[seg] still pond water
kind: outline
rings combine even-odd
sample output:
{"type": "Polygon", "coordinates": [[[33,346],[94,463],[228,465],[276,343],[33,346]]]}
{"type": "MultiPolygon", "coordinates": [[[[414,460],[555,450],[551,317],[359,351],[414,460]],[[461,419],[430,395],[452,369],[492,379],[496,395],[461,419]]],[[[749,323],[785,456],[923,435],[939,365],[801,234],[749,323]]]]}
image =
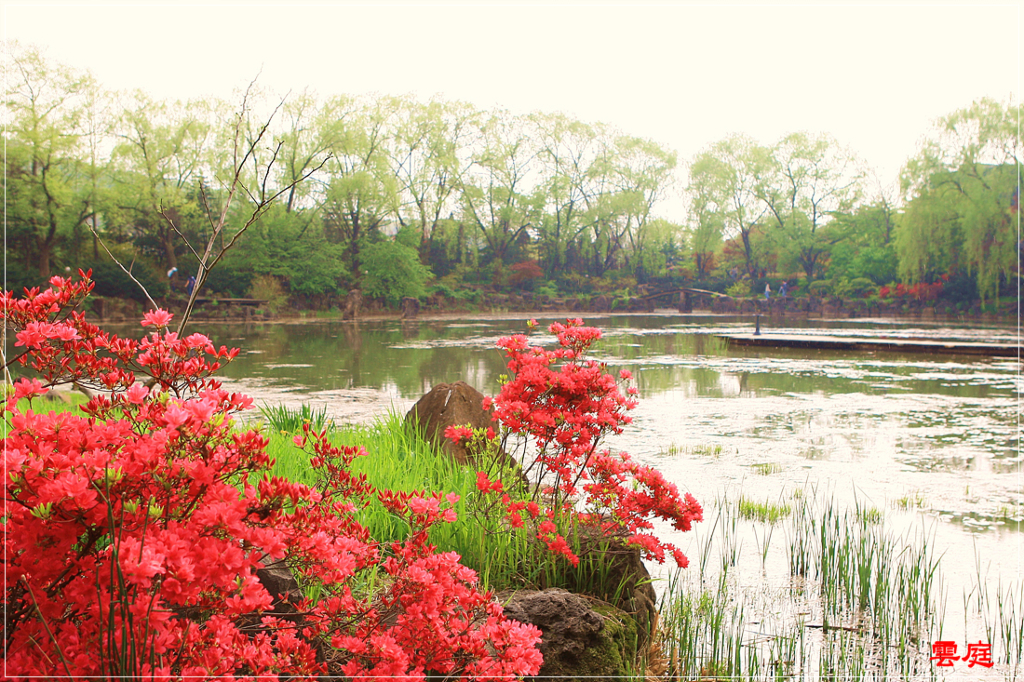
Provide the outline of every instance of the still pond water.
{"type": "MultiPolygon", "coordinates": [[[[631,369],[641,398],[632,425],[608,444],[662,470],[667,478],[705,502],[723,494],[773,501],[810,484],[842,505],[878,508],[894,528],[923,529],[941,557],[944,588],[953,606],[979,582],[1011,581],[1020,595],[1024,565],[1024,485],[1021,450],[1021,399],[1024,392],[1020,363],[1014,358],[732,347],[714,334],[752,331],[751,318],[730,316],[664,314],[592,316],[585,321],[605,331],[594,353],[613,370],[631,369]]],[[[374,320],[238,325],[193,325],[220,343],[243,349],[223,373],[226,387],[248,393],[260,404],[324,407],[335,422],[368,422],[392,409],[403,414],[434,384],[462,379],[490,396],[496,393],[505,362],[494,344],[500,336],[529,332],[525,315],[466,319],[374,320]]],[[[770,332],[985,341],[1018,343],[1017,328],[992,324],[880,320],[785,320],[770,321],[770,332]]],[[[706,529],[672,538],[692,558],[706,529]]],[[[985,637],[952,608],[946,616],[960,622],[960,641],[985,637]]],[[[530,342],[550,346],[555,343],[542,319],[530,342]]]]}
{"type": "MultiPolygon", "coordinates": [[[[755,493],[761,498],[809,483],[829,487],[837,498],[887,509],[908,496],[919,501],[924,515],[937,521],[941,539],[965,548],[973,571],[976,552],[1004,575],[1019,574],[1021,567],[1022,508],[1021,401],[1024,385],[1017,359],[964,356],[731,347],[714,334],[751,331],[750,317],[665,314],[589,317],[585,321],[605,331],[595,354],[611,368],[632,370],[641,399],[630,427],[609,444],[659,468],[669,478],[698,497],[732,487],[755,493]]],[[[260,403],[324,406],[336,421],[368,421],[392,409],[404,414],[433,384],[461,379],[489,395],[495,394],[505,361],[494,344],[501,335],[529,332],[525,316],[482,319],[438,319],[217,326],[202,329],[219,342],[241,347],[243,353],[224,372],[230,386],[247,391],[260,403]]],[[[965,340],[1018,343],[1016,327],[989,324],[879,320],[785,320],[772,320],[770,332],[965,340]]],[[[542,319],[530,342],[549,346],[555,343],[542,319]]]]}
{"type": "MultiPolygon", "coordinates": [[[[1020,405],[1024,385],[1017,360],[1010,358],[731,347],[714,334],[751,331],[749,318],[666,315],[595,316],[585,320],[605,332],[594,353],[613,370],[631,369],[641,398],[632,425],[610,445],[656,465],[696,495],[709,483],[740,482],[759,464],[782,470],[772,477],[802,483],[808,479],[844,485],[878,506],[911,493],[924,493],[933,513],[968,530],[1015,538],[1022,527],[1015,510],[1021,503],[1020,405]],[[692,454],[721,448],[714,459],[692,454]]],[[[246,391],[261,403],[322,406],[338,422],[367,422],[392,409],[404,414],[433,384],[461,379],[490,395],[496,393],[505,360],[494,344],[503,335],[528,332],[525,318],[485,319],[203,326],[215,342],[241,347],[241,355],[222,372],[229,386],[246,391]]],[[[772,326],[771,332],[914,338],[1017,341],[1014,327],[857,321],[788,320],[772,326]]],[[[553,346],[543,318],[530,343],[553,346]]]]}

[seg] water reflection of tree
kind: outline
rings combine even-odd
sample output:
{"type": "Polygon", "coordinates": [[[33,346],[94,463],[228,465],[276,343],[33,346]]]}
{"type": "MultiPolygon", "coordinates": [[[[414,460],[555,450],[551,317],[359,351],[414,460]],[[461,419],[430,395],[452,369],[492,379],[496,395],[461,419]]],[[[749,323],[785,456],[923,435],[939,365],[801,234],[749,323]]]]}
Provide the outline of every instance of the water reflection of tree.
{"type": "Polygon", "coordinates": [[[218,343],[240,344],[253,353],[244,353],[223,372],[229,378],[260,376],[290,387],[314,390],[393,386],[405,397],[417,397],[435,384],[474,377],[479,389],[485,392],[496,392],[496,378],[504,369],[503,360],[496,349],[453,346],[436,347],[427,344],[441,340],[467,338],[479,332],[413,323],[346,322],[326,325],[272,325],[241,338],[223,332],[218,343]],[[425,347],[408,347],[421,341],[425,347]]]}
{"type": "MultiPolygon", "coordinates": [[[[223,372],[227,378],[262,376],[289,387],[319,389],[394,386],[405,397],[416,398],[436,383],[465,379],[487,394],[497,391],[497,377],[505,371],[503,358],[486,340],[515,331],[518,322],[491,323],[487,326],[464,326],[443,322],[358,321],[354,322],[294,325],[258,325],[248,332],[240,325],[209,330],[216,343],[243,347],[243,354],[223,372]],[[273,364],[310,366],[269,368],[273,364]]],[[[729,349],[726,342],[712,335],[687,333],[629,333],[641,328],[629,321],[632,326],[617,333],[613,326],[596,348],[597,355],[613,369],[632,368],[642,397],[669,391],[695,397],[745,398],[769,395],[835,395],[848,394],[889,395],[895,385],[909,394],[950,396],[958,398],[991,399],[1008,393],[998,385],[973,379],[976,369],[943,369],[942,378],[921,377],[921,358],[874,358],[864,363],[850,356],[780,350],[729,349]]]]}

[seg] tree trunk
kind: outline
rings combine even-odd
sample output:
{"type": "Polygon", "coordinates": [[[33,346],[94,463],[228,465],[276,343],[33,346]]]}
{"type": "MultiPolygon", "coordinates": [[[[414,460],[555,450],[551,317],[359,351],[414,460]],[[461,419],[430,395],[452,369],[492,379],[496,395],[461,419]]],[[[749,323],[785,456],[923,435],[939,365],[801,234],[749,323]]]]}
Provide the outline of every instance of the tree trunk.
{"type": "Polygon", "coordinates": [[[38,252],[38,271],[41,278],[45,280],[48,280],[50,276],[50,267],[51,245],[49,240],[41,240],[38,252]]]}
{"type": "Polygon", "coordinates": [[[45,238],[37,239],[39,275],[45,280],[48,280],[50,276],[50,261],[54,244],[56,240],[57,228],[57,224],[56,217],[51,209],[49,212],[49,226],[45,238]]]}
{"type": "Polygon", "coordinates": [[[175,250],[175,243],[173,239],[171,230],[168,228],[161,231],[161,241],[165,256],[168,269],[175,268],[177,267],[177,260],[175,250]]]}
{"type": "Polygon", "coordinates": [[[752,278],[755,278],[755,267],[753,261],[752,249],[750,241],[750,230],[741,230],[741,234],[744,250],[748,275],[752,278]]]}

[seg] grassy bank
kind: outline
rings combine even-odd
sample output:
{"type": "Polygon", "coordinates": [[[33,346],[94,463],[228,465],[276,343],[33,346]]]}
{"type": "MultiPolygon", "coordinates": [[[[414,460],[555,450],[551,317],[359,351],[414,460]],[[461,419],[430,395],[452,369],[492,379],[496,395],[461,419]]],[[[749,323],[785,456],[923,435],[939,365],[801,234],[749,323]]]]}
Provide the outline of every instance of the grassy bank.
{"type": "MultiPolygon", "coordinates": [[[[941,560],[923,519],[912,528],[894,529],[884,510],[861,504],[845,509],[830,494],[807,485],[780,499],[760,499],[752,495],[704,494],[705,518],[696,550],[690,548],[691,565],[661,583],[659,653],[648,672],[667,679],[894,679],[938,679],[941,675],[931,660],[933,643],[951,637],[947,613],[950,599],[958,599],[942,581],[941,560]]],[[[356,465],[376,484],[406,490],[425,488],[460,493],[460,522],[442,528],[435,541],[442,549],[460,552],[466,564],[479,572],[488,587],[572,585],[581,578],[551,567],[549,558],[532,554],[530,544],[494,519],[470,517],[475,492],[470,471],[434,454],[426,443],[406,429],[394,413],[371,426],[335,429],[336,443],[364,445],[370,454],[356,465]]],[[[974,586],[962,595],[965,618],[972,618],[971,633],[982,632],[991,649],[992,669],[961,663],[945,672],[953,677],[970,674],[972,679],[1022,679],[1021,660],[1024,647],[1024,600],[1020,581],[994,584],[979,569],[974,586]]],[[[280,436],[273,439],[280,474],[308,481],[301,455],[280,436]]],[[[383,516],[368,511],[367,524],[383,537],[396,531],[383,516]]]]}
{"type": "MultiPolygon", "coordinates": [[[[264,430],[271,440],[268,451],[275,460],[274,474],[300,483],[315,484],[315,475],[308,465],[308,456],[294,445],[292,439],[301,429],[302,421],[328,427],[330,440],[334,445],[363,446],[368,454],[355,460],[352,472],[365,475],[370,483],[379,488],[408,492],[417,490],[453,492],[461,497],[455,506],[459,521],[451,524],[439,524],[431,529],[431,540],[443,551],[455,551],[462,557],[462,563],[476,571],[485,587],[495,591],[510,589],[560,587],[573,591],[606,592],[605,597],[612,601],[619,586],[604,587],[606,567],[583,556],[577,568],[553,555],[537,543],[525,529],[517,531],[509,526],[500,511],[487,507],[476,487],[476,471],[435,452],[430,444],[405,425],[402,416],[391,412],[373,424],[335,426],[329,423],[324,412],[290,411],[280,408],[264,408],[264,430]]],[[[364,509],[359,519],[378,541],[400,540],[409,531],[405,523],[386,511],[378,502],[364,509]]]]}

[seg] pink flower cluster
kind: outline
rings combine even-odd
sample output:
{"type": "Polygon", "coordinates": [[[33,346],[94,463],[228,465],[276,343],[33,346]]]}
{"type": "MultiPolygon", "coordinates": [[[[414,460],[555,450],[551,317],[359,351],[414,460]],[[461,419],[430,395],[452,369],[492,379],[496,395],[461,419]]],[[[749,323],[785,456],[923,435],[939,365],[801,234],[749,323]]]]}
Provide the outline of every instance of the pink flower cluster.
{"type": "MultiPolygon", "coordinates": [[[[679,531],[689,531],[693,522],[702,520],[702,508],[690,494],[683,495],[655,469],[635,463],[625,452],[615,456],[597,448],[606,434],[620,433],[631,420],[626,412],[636,407],[635,388],[629,386],[625,397],[604,365],[584,356],[601,335],[598,329],[584,326],[581,319],[552,324],[549,330],[557,336],[559,348],[552,350],[531,346],[523,334],[500,339],[498,344],[507,354],[510,377],[494,400],[485,399],[484,410],[494,406],[495,417],[508,433],[526,436],[536,444],[536,454],[523,463],[523,471],[534,477],[535,484],[528,503],[507,494],[514,487],[491,481],[485,472],[478,473],[477,487],[484,494],[500,493],[511,527],[532,523],[537,536],[551,551],[566,556],[574,565],[578,560],[559,529],[581,522],[609,536],[620,536],[641,549],[645,557],[663,562],[668,551],[681,568],[689,562],[676,546],[659,540],[653,532],[654,520],[668,521],[679,531]],[[542,511],[537,502],[543,502],[548,509],[542,511]]],[[[446,435],[453,439],[473,437],[472,430],[454,427],[446,435]]],[[[625,382],[633,377],[624,369],[618,374],[625,382]]]]}
{"type": "MultiPolygon", "coordinates": [[[[460,564],[458,555],[437,552],[427,539],[431,525],[454,521],[456,496],[432,492],[400,493],[376,489],[349,467],[364,450],[331,446],[324,433],[307,433],[299,444],[309,449],[322,483],[313,488],[270,476],[266,439],[257,432],[235,429],[231,415],[252,405],[250,398],[224,391],[212,374],[238,352],[214,348],[205,336],[156,331],[139,341],[119,339],[88,323],[76,309],[92,287],[86,272],[78,282],[55,277],[47,291],[29,290],[22,299],[5,292],[0,302],[5,323],[15,329],[20,363],[36,370],[40,378],[17,380],[4,408],[11,427],[4,441],[4,495],[3,554],[7,673],[12,679],[71,677],[170,679],[277,679],[278,674],[310,680],[326,672],[322,650],[351,677],[424,679],[428,674],[508,679],[537,673],[541,662],[536,628],[508,620],[490,594],[480,591],[476,574],[460,564]],[[318,589],[319,600],[302,599],[293,605],[298,617],[283,617],[255,573],[265,562],[283,562],[304,586],[318,589]],[[106,390],[83,407],[85,414],[37,414],[18,405],[67,380],[106,390]],[[378,501],[412,528],[406,540],[381,546],[356,519],[359,511],[378,501]],[[388,576],[374,594],[357,588],[373,570],[388,576]],[[151,390],[139,380],[154,380],[151,390]]],[[[153,310],[142,323],[166,330],[171,314],[153,310]]]]}

